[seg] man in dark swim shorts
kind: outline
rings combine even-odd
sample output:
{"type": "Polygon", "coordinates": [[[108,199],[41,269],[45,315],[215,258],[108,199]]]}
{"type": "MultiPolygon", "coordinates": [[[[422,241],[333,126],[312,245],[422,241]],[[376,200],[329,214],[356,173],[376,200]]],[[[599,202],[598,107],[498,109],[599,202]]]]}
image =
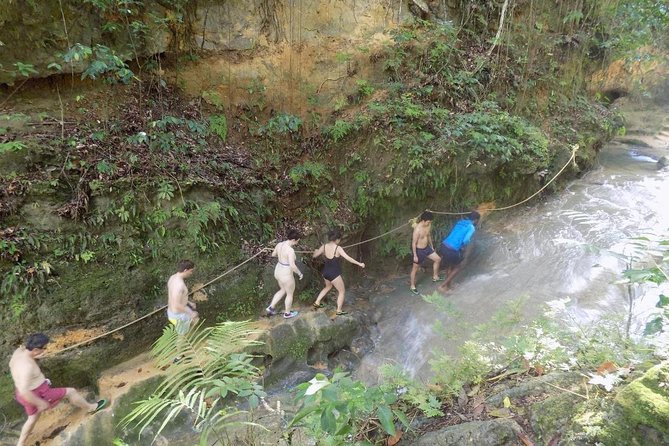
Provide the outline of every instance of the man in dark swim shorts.
{"type": "Polygon", "coordinates": [[[441,260],[439,256],[434,252],[431,234],[431,225],[433,218],[433,214],[428,211],[424,211],[421,215],[414,229],[412,239],[412,248],[413,264],[410,276],[410,291],[415,294],[419,294],[416,285],[416,274],[421,264],[428,258],[433,261],[433,282],[440,280],[438,273],[441,260]]]}
{"type": "Polygon", "coordinates": [[[439,286],[439,290],[446,291],[449,287],[451,282],[461,269],[463,260],[468,257],[470,250],[470,241],[476,230],[476,226],[480,219],[480,214],[474,210],[465,218],[457,222],[452,230],[447,237],[445,237],[439,249],[442,264],[446,265],[446,280],[439,286]]]}

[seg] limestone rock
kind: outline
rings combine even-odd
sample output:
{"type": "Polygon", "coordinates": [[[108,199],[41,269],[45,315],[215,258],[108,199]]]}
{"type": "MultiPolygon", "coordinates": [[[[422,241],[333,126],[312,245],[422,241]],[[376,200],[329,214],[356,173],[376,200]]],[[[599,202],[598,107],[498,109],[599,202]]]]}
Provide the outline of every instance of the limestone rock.
{"type": "Polygon", "coordinates": [[[564,432],[565,426],[569,426],[576,406],[585,400],[577,396],[569,393],[559,393],[539,402],[532,404],[530,408],[530,421],[532,429],[539,439],[546,443],[556,434],[564,432]]]}
{"type": "Polygon", "coordinates": [[[503,419],[498,420],[475,421],[447,427],[438,431],[428,433],[414,443],[417,446],[442,446],[465,445],[508,446],[520,444],[517,435],[521,430],[520,426],[513,420],[503,419]]]}

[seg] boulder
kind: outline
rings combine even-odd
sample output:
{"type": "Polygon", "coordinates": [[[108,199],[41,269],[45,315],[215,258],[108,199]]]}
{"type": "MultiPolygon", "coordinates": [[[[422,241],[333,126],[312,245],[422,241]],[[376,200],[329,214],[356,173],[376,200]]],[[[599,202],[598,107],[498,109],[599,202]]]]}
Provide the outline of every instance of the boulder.
{"type": "Polygon", "coordinates": [[[635,380],[620,391],[616,397],[615,401],[622,409],[630,425],[634,427],[645,426],[656,430],[669,440],[669,361],[665,361],[647,371],[642,377],[635,380]]]}
{"type": "Polygon", "coordinates": [[[452,426],[433,432],[428,433],[413,443],[416,446],[442,446],[465,445],[508,446],[520,444],[518,435],[521,431],[520,427],[515,421],[507,419],[497,419],[499,420],[475,421],[452,426]]]}
{"type": "Polygon", "coordinates": [[[305,311],[294,319],[285,320],[279,316],[274,316],[279,322],[271,327],[260,339],[264,344],[253,349],[252,354],[264,357],[264,364],[266,368],[266,383],[276,382],[296,373],[300,373],[300,379],[304,379],[306,375],[300,372],[310,371],[313,367],[319,369],[328,368],[329,364],[352,364],[350,352],[356,338],[366,333],[364,326],[362,314],[356,313],[331,319],[329,314],[323,311],[305,311]],[[346,356],[338,359],[337,354],[343,351],[346,356]]]}

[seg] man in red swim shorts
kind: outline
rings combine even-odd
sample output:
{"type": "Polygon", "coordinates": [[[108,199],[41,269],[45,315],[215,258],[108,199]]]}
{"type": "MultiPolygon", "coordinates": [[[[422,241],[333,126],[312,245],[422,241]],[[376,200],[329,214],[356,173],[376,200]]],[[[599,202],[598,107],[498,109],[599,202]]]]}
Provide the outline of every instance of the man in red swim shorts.
{"type": "Polygon", "coordinates": [[[10,370],[16,389],[15,393],[16,399],[24,408],[29,417],[22,428],[17,446],[23,446],[40,416],[41,412],[54,407],[65,397],[73,404],[92,413],[99,411],[107,405],[107,400],[102,399],[94,403],[88,403],[80,393],[73,388],[52,388],[50,381],[46,379],[36,361],[37,357],[43,354],[50,339],[44,334],[38,333],[29,336],[24,346],[19,347],[13,354],[9,363],[10,370]]]}

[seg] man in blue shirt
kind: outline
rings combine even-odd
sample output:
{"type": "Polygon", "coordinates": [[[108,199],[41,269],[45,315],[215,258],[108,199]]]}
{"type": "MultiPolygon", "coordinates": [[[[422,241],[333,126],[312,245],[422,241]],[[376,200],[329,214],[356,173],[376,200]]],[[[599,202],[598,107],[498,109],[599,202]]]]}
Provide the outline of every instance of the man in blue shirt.
{"type": "Polygon", "coordinates": [[[480,214],[474,210],[465,218],[457,222],[448,236],[444,238],[440,247],[439,253],[442,259],[441,264],[446,266],[446,279],[439,287],[440,292],[448,290],[451,282],[461,269],[463,260],[468,257],[470,250],[470,241],[476,230],[476,226],[480,219],[480,214]]]}

